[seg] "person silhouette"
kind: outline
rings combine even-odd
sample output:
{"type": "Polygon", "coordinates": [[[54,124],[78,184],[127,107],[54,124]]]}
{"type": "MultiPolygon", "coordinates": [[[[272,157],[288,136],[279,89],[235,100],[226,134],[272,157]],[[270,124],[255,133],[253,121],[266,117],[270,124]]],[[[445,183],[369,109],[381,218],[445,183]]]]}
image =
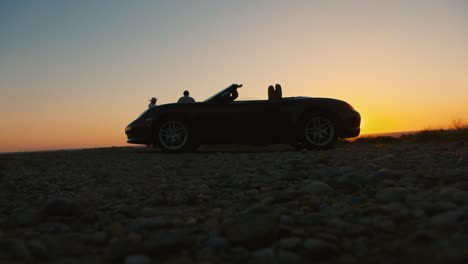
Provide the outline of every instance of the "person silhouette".
{"type": "Polygon", "coordinates": [[[189,91],[187,90],[186,89],[183,93],[184,96],[179,98],[178,102],[176,103],[195,103],[195,100],[191,97],[189,95],[189,91]]]}
{"type": "Polygon", "coordinates": [[[151,108],[156,106],[156,103],[158,99],[154,97],[153,97],[149,100],[150,102],[148,106],[148,108],[151,108]]]}

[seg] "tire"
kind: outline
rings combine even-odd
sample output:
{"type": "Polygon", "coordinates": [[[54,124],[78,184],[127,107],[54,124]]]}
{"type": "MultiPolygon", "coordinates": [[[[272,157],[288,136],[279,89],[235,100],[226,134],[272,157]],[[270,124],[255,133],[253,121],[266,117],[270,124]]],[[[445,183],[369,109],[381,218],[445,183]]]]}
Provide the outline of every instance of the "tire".
{"type": "Polygon", "coordinates": [[[336,143],[337,139],[337,127],[333,119],[323,114],[317,114],[309,116],[305,119],[302,128],[302,138],[304,139],[305,147],[309,149],[317,149],[322,150],[331,148],[336,143]]]}
{"type": "Polygon", "coordinates": [[[157,145],[163,152],[174,153],[183,152],[192,149],[192,137],[190,129],[187,123],[181,119],[173,118],[169,118],[162,121],[159,126],[156,132],[155,137],[155,141],[157,145]]]}

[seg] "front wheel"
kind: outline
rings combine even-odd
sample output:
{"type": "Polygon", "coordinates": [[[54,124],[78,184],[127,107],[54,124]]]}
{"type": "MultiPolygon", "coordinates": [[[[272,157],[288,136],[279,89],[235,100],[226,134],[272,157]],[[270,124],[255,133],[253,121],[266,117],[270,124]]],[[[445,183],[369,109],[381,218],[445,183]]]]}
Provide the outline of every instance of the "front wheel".
{"type": "Polygon", "coordinates": [[[189,150],[191,146],[192,140],[190,132],[189,127],[184,121],[177,119],[169,119],[162,121],[156,133],[156,141],[161,150],[165,152],[181,152],[189,150]]]}
{"type": "Polygon", "coordinates": [[[337,140],[337,134],[336,127],[332,119],[324,115],[315,115],[306,119],[303,129],[303,134],[306,147],[310,149],[326,149],[330,148],[334,145],[337,140]]]}

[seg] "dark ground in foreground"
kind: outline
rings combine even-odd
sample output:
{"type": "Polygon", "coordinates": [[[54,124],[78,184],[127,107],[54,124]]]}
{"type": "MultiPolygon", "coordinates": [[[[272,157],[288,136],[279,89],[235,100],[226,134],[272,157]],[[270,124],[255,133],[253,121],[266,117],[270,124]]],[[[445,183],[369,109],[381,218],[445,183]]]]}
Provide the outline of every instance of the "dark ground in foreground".
{"type": "Polygon", "coordinates": [[[0,263],[7,263],[170,263],[456,263],[466,263],[468,258],[468,146],[463,139],[439,142],[394,142],[340,143],[334,149],[325,151],[294,151],[286,146],[224,146],[202,147],[198,153],[164,154],[148,148],[116,148],[12,154],[0,154],[0,263]]]}

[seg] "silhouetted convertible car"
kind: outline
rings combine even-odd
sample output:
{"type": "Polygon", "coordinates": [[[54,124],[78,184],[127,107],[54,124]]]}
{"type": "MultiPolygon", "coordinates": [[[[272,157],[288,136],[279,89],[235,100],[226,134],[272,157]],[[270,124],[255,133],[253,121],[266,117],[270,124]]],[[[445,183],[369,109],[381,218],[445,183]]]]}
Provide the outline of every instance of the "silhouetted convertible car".
{"type": "Polygon", "coordinates": [[[228,143],[239,144],[290,144],[298,148],[305,147],[312,149],[324,149],[332,147],[338,138],[347,138],[359,136],[361,118],[359,113],[348,103],[336,99],[300,97],[280,98],[273,100],[261,100],[235,101],[238,95],[237,90],[241,85],[233,84],[203,102],[191,103],[175,103],[162,105],[148,109],[126,127],[125,131],[128,138],[128,143],[152,145],[166,152],[178,152],[194,150],[201,144],[224,144],[228,143]]]}

